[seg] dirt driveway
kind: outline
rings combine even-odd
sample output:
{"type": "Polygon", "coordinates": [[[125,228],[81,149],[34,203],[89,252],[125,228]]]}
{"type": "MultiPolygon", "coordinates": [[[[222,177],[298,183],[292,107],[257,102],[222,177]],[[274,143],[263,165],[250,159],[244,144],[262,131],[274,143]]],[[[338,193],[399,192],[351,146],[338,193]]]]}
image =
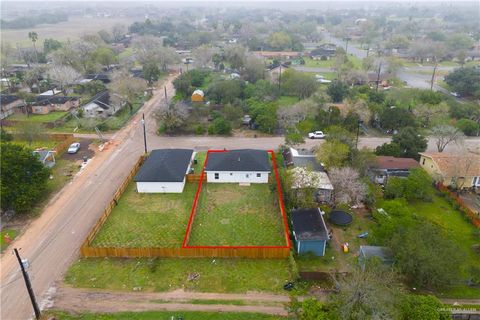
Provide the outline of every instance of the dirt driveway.
{"type": "Polygon", "coordinates": [[[83,161],[83,158],[86,157],[90,160],[95,154],[95,150],[97,149],[96,145],[93,144],[93,139],[80,138],[76,138],[75,142],[79,142],[81,146],[79,151],[78,152],[74,154],[70,154],[66,152],[60,157],[63,159],[75,162],[81,160],[83,161]]]}

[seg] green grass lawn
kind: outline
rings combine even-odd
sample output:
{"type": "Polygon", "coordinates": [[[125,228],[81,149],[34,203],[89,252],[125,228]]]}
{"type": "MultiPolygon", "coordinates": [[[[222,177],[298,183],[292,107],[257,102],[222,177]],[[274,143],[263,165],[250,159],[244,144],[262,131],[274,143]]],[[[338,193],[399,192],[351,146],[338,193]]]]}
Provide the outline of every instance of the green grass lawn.
{"type": "Polygon", "coordinates": [[[252,184],[248,186],[240,186],[236,184],[224,183],[226,184],[210,183],[203,186],[189,240],[189,245],[255,245],[259,246],[276,245],[285,245],[284,229],[276,195],[270,191],[268,184],[252,184]]]}
{"type": "Polygon", "coordinates": [[[335,58],[332,58],[328,60],[314,60],[308,57],[305,57],[304,59],[305,63],[304,67],[319,68],[331,68],[334,66],[335,62],[335,58]]]}
{"type": "Polygon", "coordinates": [[[236,293],[244,293],[251,291],[283,293],[283,286],[287,280],[291,280],[290,266],[287,259],[237,259],[203,258],[128,259],[114,258],[90,258],[77,260],[67,272],[65,280],[67,284],[76,287],[131,291],[136,287],[141,287],[142,291],[154,291],[159,292],[172,291],[178,289],[201,292],[236,293]],[[194,280],[189,281],[188,276],[198,272],[198,277],[194,280]]]}
{"type": "Polygon", "coordinates": [[[206,151],[199,151],[201,152],[197,152],[195,156],[195,160],[197,160],[197,162],[198,163],[194,164],[194,173],[197,174],[201,174],[203,168],[207,153],[206,151]]]}
{"type": "Polygon", "coordinates": [[[24,114],[15,114],[7,118],[9,119],[6,120],[19,121],[24,121],[39,122],[43,123],[52,122],[57,120],[65,116],[65,115],[69,113],[65,111],[66,112],[55,111],[57,112],[52,112],[48,114],[42,115],[33,114],[29,116],[28,116],[24,114]]]}
{"type": "MultiPolygon", "coordinates": [[[[465,262],[462,269],[465,277],[468,275],[468,268],[472,266],[480,266],[480,255],[475,253],[471,247],[475,244],[479,244],[480,240],[474,236],[475,227],[463,217],[461,213],[453,208],[445,199],[435,195],[432,202],[417,202],[409,204],[414,213],[431,221],[443,228],[449,238],[465,251],[466,255],[465,262]]],[[[459,286],[439,293],[445,297],[449,297],[476,298],[480,297],[480,288],[477,289],[465,286],[459,286]]]]}
{"type": "Polygon", "coordinates": [[[118,206],[114,208],[111,214],[94,239],[92,246],[103,247],[180,247],[184,237],[194,198],[197,187],[197,183],[186,183],[183,193],[178,194],[174,193],[163,194],[155,193],[136,193],[136,183],[132,181],[118,202],[118,206]]]}
{"type": "Polygon", "coordinates": [[[37,140],[29,142],[29,141],[14,139],[12,142],[16,144],[19,144],[27,148],[34,149],[40,148],[53,149],[57,144],[57,142],[52,140],[37,140]]]}
{"type": "Polygon", "coordinates": [[[4,252],[3,251],[9,244],[5,242],[5,235],[8,235],[11,240],[15,240],[14,239],[17,235],[18,232],[16,230],[10,229],[5,229],[0,232],[0,252],[4,252]]]}
{"type": "Polygon", "coordinates": [[[280,96],[276,101],[280,107],[285,106],[292,106],[298,102],[299,100],[299,98],[294,96],[280,96]]]}
{"type": "Polygon", "coordinates": [[[213,312],[178,311],[159,311],[137,312],[110,313],[104,314],[94,314],[90,313],[76,314],[71,314],[59,311],[47,311],[47,314],[55,317],[55,319],[62,320],[133,320],[177,320],[180,315],[186,320],[202,320],[206,319],[213,320],[266,320],[287,319],[285,317],[253,313],[235,313],[213,312]]]}

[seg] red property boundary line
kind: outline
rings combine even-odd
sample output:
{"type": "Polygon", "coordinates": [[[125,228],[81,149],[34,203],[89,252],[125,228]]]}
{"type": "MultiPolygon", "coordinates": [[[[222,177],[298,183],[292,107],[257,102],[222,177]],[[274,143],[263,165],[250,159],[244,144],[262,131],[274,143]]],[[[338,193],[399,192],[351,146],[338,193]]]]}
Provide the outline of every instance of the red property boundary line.
{"type": "Polygon", "coordinates": [[[195,196],[191,212],[186,231],[182,245],[182,248],[186,249],[190,248],[209,249],[214,249],[218,248],[229,249],[258,248],[275,248],[279,249],[281,248],[286,249],[284,248],[291,249],[291,241],[289,235],[289,230],[284,205],[283,195],[281,189],[280,181],[274,152],[273,150],[266,150],[270,155],[271,153],[274,172],[276,181],[279,204],[284,226],[284,232],[286,244],[285,246],[191,246],[187,245],[189,238],[198,203],[198,199],[201,192],[202,186],[204,180],[205,174],[205,168],[208,161],[208,157],[210,153],[223,152],[227,152],[230,150],[208,150],[202,171],[201,176],[195,196]]]}

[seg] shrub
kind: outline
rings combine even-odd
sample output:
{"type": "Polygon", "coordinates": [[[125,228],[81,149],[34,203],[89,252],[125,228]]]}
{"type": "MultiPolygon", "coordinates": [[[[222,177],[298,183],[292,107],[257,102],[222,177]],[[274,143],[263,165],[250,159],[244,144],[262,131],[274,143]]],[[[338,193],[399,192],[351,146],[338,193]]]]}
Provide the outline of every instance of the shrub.
{"type": "Polygon", "coordinates": [[[197,135],[201,135],[205,134],[206,130],[204,126],[202,125],[197,125],[195,128],[195,134],[197,135]]]}
{"type": "Polygon", "coordinates": [[[474,120],[466,119],[461,119],[457,121],[456,126],[459,129],[467,136],[475,136],[479,134],[480,129],[480,125],[476,122],[474,120]]]}
{"type": "Polygon", "coordinates": [[[208,133],[214,135],[214,134],[225,135],[229,135],[231,132],[232,128],[230,122],[229,122],[224,119],[220,117],[217,117],[208,128],[208,133]]]}

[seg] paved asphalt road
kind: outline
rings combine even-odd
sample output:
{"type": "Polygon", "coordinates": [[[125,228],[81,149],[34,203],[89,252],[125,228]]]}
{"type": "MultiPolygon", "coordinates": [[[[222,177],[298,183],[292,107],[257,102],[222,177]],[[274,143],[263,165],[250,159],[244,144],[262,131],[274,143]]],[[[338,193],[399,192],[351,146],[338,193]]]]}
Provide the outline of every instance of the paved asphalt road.
{"type": "MultiPolygon", "coordinates": [[[[142,114],[137,114],[123,129],[111,137],[111,143],[104,151],[97,154],[79,174],[53,198],[40,217],[33,221],[23,235],[17,238],[11,247],[0,256],[1,276],[0,292],[1,298],[0,319],[28,319],[33,313],[17,262],[11,252],[12,247],[21,248],[20,254],[30,262],[29,272],[33,287],[41,306],[50,304],[49,298],[55,289],[55,281],[61,280],[68,267],[78,256],[78,250],[89,231],[103,212],[104,208],[143,151],[143,137],[140,119],[142,114]]],[[[154,109],[163,103],[163,89],[159,89],[141,111],[145,113],[147,121],[148,148],[188,147],[197,149],[220,148],[259,148],[264,149],[275,148],[283,142],[283,137],[252,138],[234,137],[230,138],[216,137],[159,137],[155,134],[156,126],[151,116],[154,109]]],[[[360,138],[359,146],[374,147],[389,140],[388,138],[360,138]]],[[[469,146],[480,145],[480,139],[470,139],[465,143],[469,146]]],[[[173,96],[173,88],[171,82],[167,83],[168,96],[173,96]]],[[[307,140],[306,146],[310,147],[322,142],[307,140]]],[[[446,152],[455,150],[455,146],[447,148],[446,152]]],[[[429,148],[433,150],[434,146],[431,142],[429,148]]]]}

